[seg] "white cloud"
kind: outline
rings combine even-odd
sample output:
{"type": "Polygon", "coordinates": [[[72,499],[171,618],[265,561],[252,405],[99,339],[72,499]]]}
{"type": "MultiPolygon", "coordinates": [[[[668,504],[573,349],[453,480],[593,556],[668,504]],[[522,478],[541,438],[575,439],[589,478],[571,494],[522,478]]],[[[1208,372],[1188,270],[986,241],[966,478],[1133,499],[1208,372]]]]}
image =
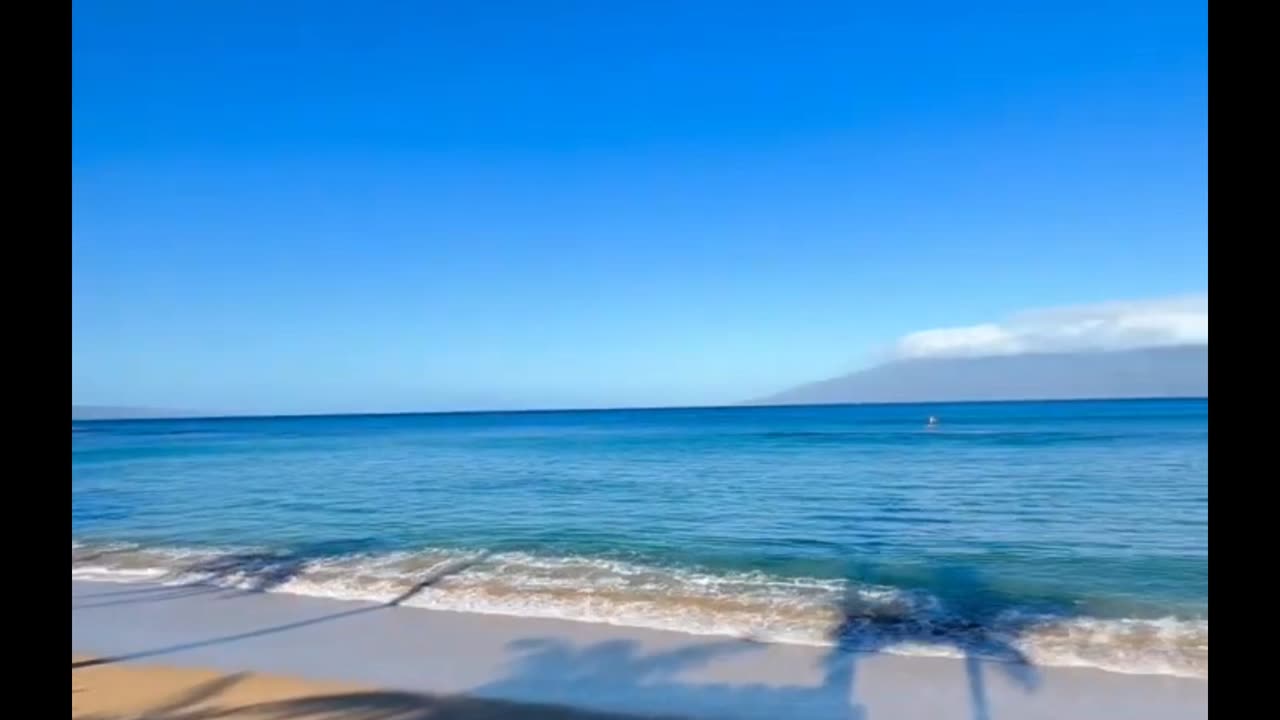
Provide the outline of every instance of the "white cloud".
{"type": "Polygon", "coordinates": [[[1113,350],[1208,343],[1208,295],[1204,294],[1137,301],[1123,301],[1022,312],[1005,320],[968,326],[933,329],[908,334],[897,341],[891,354],[896,358],[951,357],[1101,350],[1113,350]]]}

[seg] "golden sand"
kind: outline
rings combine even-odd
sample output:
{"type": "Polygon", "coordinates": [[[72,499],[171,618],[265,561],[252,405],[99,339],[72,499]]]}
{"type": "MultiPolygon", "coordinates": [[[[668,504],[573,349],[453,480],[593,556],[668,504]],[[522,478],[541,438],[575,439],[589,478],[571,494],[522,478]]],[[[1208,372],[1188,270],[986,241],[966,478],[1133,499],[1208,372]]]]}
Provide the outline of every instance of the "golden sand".
{"type": "Polygon", "coordinates": [[[485,720],[528,718],[532,720],[624,720],[625,716],[581,711],[549,706],[527,705],[462,697],[437,697],[249,673],[231,674],[177,667],[105,664],[75,667],[86,658],[73,655],[72,688],[72,720],[219,720],[225,718],[252,720],[485,720]]]}

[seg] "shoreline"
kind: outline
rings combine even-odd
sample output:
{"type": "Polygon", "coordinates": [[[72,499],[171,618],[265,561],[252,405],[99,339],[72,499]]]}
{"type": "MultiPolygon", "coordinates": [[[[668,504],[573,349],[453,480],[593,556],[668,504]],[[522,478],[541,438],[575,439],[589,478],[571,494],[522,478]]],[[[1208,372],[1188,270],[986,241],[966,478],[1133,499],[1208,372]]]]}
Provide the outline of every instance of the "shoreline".
{"type": "Polygon", "coordinates": [[[428,548],[414,552],[392,551],[322,557],[248,549],[80,544],[73,541],[73,581],[219,586],[349,602],[389,602],[421,609],[510,617],[547,619],[681,633],[711,638],[750,638],[761,642],[829,648],[839,642],[847,649],[907,656],[961,659],[976,651],[987,659],[1018,658],[1041,666],[1091,668],[1126,674],[1207,678],[1208,620],[1171,613],[1163,616],[1095,617],[1067,610],[1057,613],[1003,598],[989,606],[957,613],[945,610],[956,594],[984,592],[980,581],[962,579],[953,587],[916,591],[816,577],[791,579],[752,572],[723,572],[578,556],[542,556],[519,552],[494,552],[428,548]],[[846,626],[840,607],[856,605],[858,616],[846,626]],[[836,627],[843,627],[838,642],[830,635],[836,627]],[[951,592],[948,602],[930,593],[951,592]]]}
{"type": "Polygon", "coordinates": [[[562,620],[487,615],[214,588],[72,581],[72,653],[97,656],[98,660],[73,664],[73,674],[98,669],[163,665],[233,673],[248,672],[405,692],[437,698],[462,695],[473,699],[572,707],[599,713],[751,719],[785,716],[842,719],[1021,717],[1134,717],[1195,718],[1207,716],[1207,681],[1169,676],[1127,675],[1084,668],[1039,667],[981,661],[892,655],[852,655],[812,646],[775,644],[562,620]]]}

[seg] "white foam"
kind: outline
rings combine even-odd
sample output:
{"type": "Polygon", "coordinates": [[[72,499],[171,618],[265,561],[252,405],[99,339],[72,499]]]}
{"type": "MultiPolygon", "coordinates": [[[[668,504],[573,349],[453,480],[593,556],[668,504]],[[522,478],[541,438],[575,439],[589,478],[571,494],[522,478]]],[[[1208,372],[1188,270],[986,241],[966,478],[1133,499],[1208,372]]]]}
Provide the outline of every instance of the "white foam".
{"type": "Polygon", "coordinates": [[[166,570],[159,568],[147,568],[131,569],[111,568],[100,566],[85,566],[72,569],[72,579],[77,580],[112,582],[119,582],[123,583],[158,579],[170,574],[166,570]]]}
{"type": "MultiPolygon", "coordinates": [[[[425,579],[435,580],[404,599],[405,606],[485,614],[547,618],[809,645],[831,645],[830,630],[841,618],[836,608],[856,605],[858,617],[883,621],[866,625],[868,637],[854,639],[855,647],[866,641],[875,649],[896,654],[956,657],[967,651],[940,602],[933,597],[886,586],[847,587],[842,582],[825,579],[781,578],[757,572],[713,574],[684,568],[668,569],[607,559],[536,556],[524,553],[481,554],[443,549],[330,557],[302,561],[268,554],[243,555],[254,560],[239,568],[228,552],[177,548],[112,550],[73,544],[73,579],[119,582],[202,583],[345,600],[387,602],[400,597],[425,579]],[[894,625],[916,630],[894,638],[894,625]]],[[[1007,647],[1042,665],[1095,667],[1116,672],[1207,677],[1208,620],[1059,618],[1010,611],[998,616],[983,637],[998,638],[1004,629],[1007,647]]]]}

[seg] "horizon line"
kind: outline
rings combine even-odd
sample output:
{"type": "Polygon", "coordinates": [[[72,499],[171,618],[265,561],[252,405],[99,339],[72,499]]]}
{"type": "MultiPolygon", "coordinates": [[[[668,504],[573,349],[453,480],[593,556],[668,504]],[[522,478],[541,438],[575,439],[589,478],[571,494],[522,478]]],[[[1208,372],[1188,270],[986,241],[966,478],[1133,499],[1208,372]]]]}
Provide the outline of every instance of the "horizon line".
{"type": "Polygon", "coordinates": [[[1134,402],[1208,400],[1208,395],[1200,396],[1155,396],[1056,398],[1030,398],[971,400],[848,402],[826,403],[745,403],[722,405],[621,406],[617,407],[575,408],[478,409],[368,412],[331,412],[200,414],[160,415],[141,417],[111,417],[72,419],[73,422],[87,423],[108,422],[139,422],[185,420],[298,419],[364,417],[377,417],[521,414],[594,413],[643,411],[719,410],[750,409],[901,406],[922,405],[942,406],[965,405],[1047,403],[1059,404],[1097,402],[1134,402]]]}

